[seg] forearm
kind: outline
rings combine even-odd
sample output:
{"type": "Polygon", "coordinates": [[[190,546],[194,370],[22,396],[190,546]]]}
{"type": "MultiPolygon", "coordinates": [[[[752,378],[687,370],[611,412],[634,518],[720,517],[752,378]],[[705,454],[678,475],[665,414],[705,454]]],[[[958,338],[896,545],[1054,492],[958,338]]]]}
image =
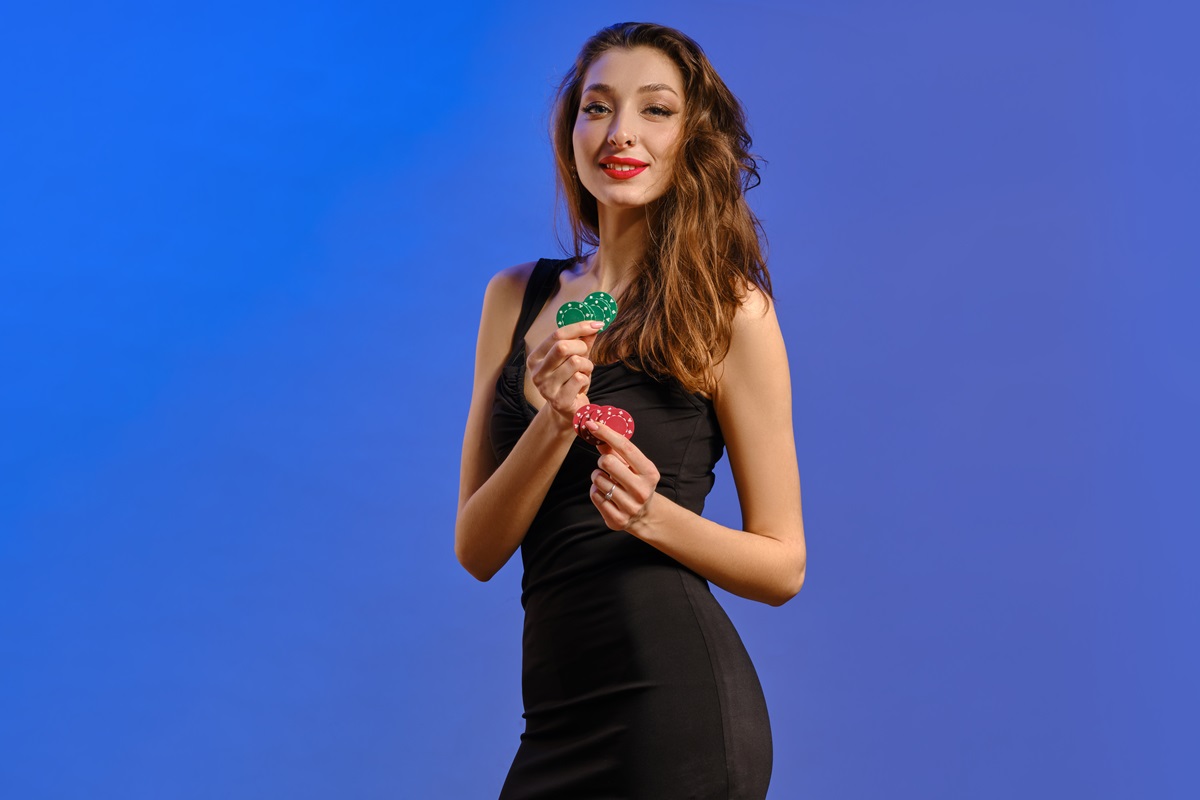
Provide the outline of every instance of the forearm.
{"type": "Polygon", "coordinates": [[[733,594],[775,606],[781,605],[797,593],[803,583],[806,557],[804,550],[765,534],[733,529],[704,518],[656,493],[645,516],[633,523],[627,531],[645,541],[721,588],[733,594]]]}
{"type": "Polygon", "coordinates": [[[552,412],[548,406],[539,411],[506,459],[467,501],[458,512],[455,531],[455,551],[460,564],[478,580],[487,581],[504,566],[523,540],[576,434],[571,428],[561,429],[550,416],[552,412]]]}

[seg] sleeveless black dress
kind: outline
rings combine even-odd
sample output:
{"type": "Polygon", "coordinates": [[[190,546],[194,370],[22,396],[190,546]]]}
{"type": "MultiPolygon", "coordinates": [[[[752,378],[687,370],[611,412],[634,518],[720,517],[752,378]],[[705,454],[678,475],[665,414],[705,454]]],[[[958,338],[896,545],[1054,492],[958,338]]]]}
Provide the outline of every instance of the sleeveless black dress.
{"type": "MultiPolygon", "coordinates": [[[[596,447],[575,439],[521,545],[524,620],[522,674],[525,728],[499,800],[627,799],[666,800],[762,800],[766,795],[773,759],[770,725],[759,678],[736,630],[702,577],[628,532],[610,530],[588,496],[590,477],[599,456],[596,447]]],[[[687,393],[672,379],[657,380],[619,362],[595,367],[588,395],[590,402],[618,406],[632,413],[636,426],[632,440],[654,463],[662,476],[656,491],[698,514],[702,511],[724,443],[711,400],[687,393]]],[[[509,454],[537,411],[524,396],[525,332],[558,286],[558,275],[572,260],[540,259],[529,280],[509,359],[497,383],[490,432],[498,462],[509,454]]]]}

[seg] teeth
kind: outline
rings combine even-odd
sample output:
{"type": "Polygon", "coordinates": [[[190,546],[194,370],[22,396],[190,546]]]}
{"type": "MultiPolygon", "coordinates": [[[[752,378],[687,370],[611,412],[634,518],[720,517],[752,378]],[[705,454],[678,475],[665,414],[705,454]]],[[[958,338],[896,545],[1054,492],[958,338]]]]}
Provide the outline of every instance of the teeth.
{"type": "Polygon", "coordinates": [[[619,171],[630,171],[641,168],[632,165],[612,164],[607,164],[602,166],[608,170],[619,171]]]}

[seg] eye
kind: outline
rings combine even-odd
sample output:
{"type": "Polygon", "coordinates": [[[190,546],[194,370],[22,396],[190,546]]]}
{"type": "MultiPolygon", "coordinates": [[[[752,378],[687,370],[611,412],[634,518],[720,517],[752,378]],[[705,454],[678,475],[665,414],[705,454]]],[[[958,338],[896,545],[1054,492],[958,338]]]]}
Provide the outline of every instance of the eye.
{"type": "Polygon", "coordinates": [[[674,112],[664,106],[658,105],[652,105],[647,108],[647,111],[658,116],[668,117],[674,114],[674,112]]]}
{"type": "Polygon", "coordinates": [[[584,113],[592,114],[597,113],[601,113],[608,109],[602,104],[595,101],[584,106],[581,110],[584,113]]]}

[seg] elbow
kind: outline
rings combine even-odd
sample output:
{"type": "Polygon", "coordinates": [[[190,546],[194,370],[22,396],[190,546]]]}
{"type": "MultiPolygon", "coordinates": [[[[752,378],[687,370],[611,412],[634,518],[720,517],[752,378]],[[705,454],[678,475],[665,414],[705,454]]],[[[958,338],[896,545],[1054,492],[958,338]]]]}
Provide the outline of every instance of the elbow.
{"type": "Polygon", "coordinates": [[[779,607],[785,604],[799,593],[804,583],[806,568],[806,558],[801,558],[798,568],[790,573],[790,579],[778,595],[777,594],[769,604],[775,607],[779,607]]]}
{"type": "Polygon", "coordinates": [[[465,559],[461,553],[456,552],[460,565],[473,577],[482,582],[487,582],[493,577],[495,573],[484,570],[465,559]]]}
{"type": "Polygon", "coordinates": [[[496,570],[488,569],[471,558],[470,548],[464,544],[464,538],[456,527],[455,536],[455,555],[458,562],[471,576],[482,582],[487,582],[495,575],[496,570]]]}
{"type": "Polygon", "coordinates": [[[487,570],[480,565],[476,564],[469,558],[469,554],[465,552],[460,542],[456,540],[455,553],[457,559],[460,565],[473,577],[482,582],[487,582],[495,575],[495,570],[487,570]]]}

